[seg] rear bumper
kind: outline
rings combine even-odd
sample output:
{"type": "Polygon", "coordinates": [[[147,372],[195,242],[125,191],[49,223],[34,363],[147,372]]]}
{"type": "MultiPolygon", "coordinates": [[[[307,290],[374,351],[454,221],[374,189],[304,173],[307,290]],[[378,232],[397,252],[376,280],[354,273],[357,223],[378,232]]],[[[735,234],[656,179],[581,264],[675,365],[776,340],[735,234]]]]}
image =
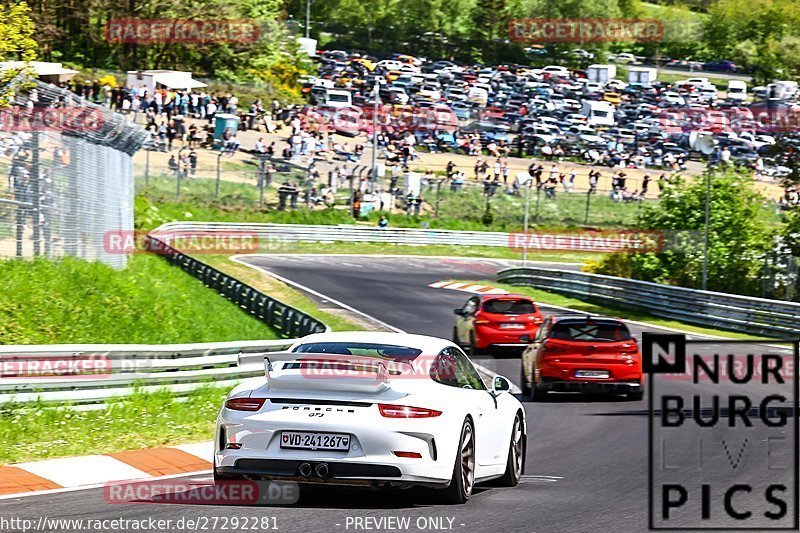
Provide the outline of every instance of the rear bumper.
{"type": "Polygon", "coordinates": [[[616,381],[592,379],[580,380],[576,379],[570,380],[562,380],[551,378],[543,377],[540,382],[539,386],[549,391],[564,392],[596,392],[619,393],[636,392],[642,389],[642,384],[637,381],[616,381]]]}
{"type": "Polygon", "coordinates": [[[399,466],[383,464],[310,460],[258,459],[242,458],[236,460],[232,466],[220,466],[216,468],[217,472],[224,475],[243,476],[274,481],[289,481],[299,483],[350,486],[383,486],[400,487],[423,486],[442,488],[449,485],[450,479],[441,479],[424,475],[422,471],[403,472],[399,466]],[[328,468],[328,472],[323,478],[316,474],[316,467],[324,463],[328,468]],[[311,466],[311,474],[305,476],[300,473],[300,466],[305,463],[311,466]]]}
{"type": "Polygon", "coordinates": [[[538,326],[526,329],[504,330],[480,325],[475,327],[476,345],[479,349],[504,348],[509,348],[520,349],[526,347],[528,343],[519,340],[522,335],[527,335],[532,339],[538,330],[538,326]]]}

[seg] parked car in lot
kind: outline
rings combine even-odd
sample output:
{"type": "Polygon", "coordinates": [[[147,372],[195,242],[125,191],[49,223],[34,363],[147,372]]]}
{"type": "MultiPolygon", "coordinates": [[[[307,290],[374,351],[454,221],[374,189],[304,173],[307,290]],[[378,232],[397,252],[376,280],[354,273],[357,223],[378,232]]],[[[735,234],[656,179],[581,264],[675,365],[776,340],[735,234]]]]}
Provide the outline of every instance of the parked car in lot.
{"type": "Polygon", "coordinates": [[[642,400],[644,393],[644,381],[641,356],[637,343],[621,319],[587,316],[553,316],[546,319],[523,352],[520,380],[522,391],[538,401],[544,400],[550,391],[601,392],[622,393],[632,400],[642,400]]]}
{"type": "Polygon", "coordinates": [[[493,122],[482,121],[471,123],[465,127],[460,129],[462,133],[470,133],[477,132],[480,136],[482,142],[489,142],[491,141],[511,143],[510,127],[506,125],[493,123],[493,122]]]}
{"type": "Polygon", "coordinates": [[[453,341],[460,346],[467,346],[471,355],[503,349],[522,349],[528,344],[520,338],[534,336],[543,320],[543,316],[532,299],[526,296],[510,294],[502,295],[485,295],[472,297],[460,308],[453,310],[457,317],[453,332],[453,341]]]}
{"type": "Polygon", "coordinates": [[[635,62],[637,58],[633,54],[629,53],[621,53],[609,56],[609,61],[625,64],[635,62]]]}
{"type": "Polygon", "coordinates": [[[702,69],[706,71],[719,72],[737,72],[737,67],[733,62],[729,60],[715,60],[708,62],[702,64],[702,69]]]}

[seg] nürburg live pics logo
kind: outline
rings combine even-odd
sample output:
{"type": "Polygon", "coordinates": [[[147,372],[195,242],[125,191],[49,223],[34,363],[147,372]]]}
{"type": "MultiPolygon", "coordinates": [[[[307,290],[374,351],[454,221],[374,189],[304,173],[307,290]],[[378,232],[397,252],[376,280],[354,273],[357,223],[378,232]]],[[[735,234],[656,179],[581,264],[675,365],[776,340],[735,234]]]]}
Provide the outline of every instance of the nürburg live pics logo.
{"type": "Polygon", "coordinates": [[[644,370],[648,373],[649,394],[649,529],[697,531],[702,530],[735,531],[799,530],[800,520],[798,514],[798,361],[799,341],[751,340],[688,340],[682,335],[644,333],[642,338],[644,370]]]}

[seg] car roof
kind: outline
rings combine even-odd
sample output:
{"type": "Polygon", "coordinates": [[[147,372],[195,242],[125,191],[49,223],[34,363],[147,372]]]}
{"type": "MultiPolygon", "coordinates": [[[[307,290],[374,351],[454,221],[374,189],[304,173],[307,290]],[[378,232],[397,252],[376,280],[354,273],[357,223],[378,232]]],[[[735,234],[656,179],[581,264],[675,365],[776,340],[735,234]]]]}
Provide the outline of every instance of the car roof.
{"type": "Polygon", "coordinates": [[[588,322],[588,321],[607,324],[620,324],[624,325],[624,323],[621,319],[613,317],[586,315],[576,314],[572,315],[552,316],[551,318],[553,323],[570,322],[588,322]]]}
{"type": "Polygon", "coordinates": [[[484,294],[480,295],[482,301],[485,301],[495,299],[524,299],[534,301],[532,297],[525,295],[519,294],[507,293],[505,294],[484,294]]]}

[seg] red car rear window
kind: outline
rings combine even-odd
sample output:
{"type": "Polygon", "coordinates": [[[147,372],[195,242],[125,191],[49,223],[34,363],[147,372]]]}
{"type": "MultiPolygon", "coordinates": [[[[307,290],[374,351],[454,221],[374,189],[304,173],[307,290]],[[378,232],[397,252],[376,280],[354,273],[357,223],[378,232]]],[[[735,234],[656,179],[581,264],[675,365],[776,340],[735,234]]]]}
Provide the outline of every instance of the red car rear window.
{"type": "Polygon", "coordinates": [[[488,313],[499,314],[511,314],[515,315],[524,314],[531,314],[536,312],[535,304],[531,300],[513,299],[493,299],[484,303],[483,310],[488,313]]]}
{"type": "Polygon", "coordinates": [[[555,323],[549,336],[555,339],[575,341],[590,341],[595,342],[600,341],[611,342],[626,341],[631,340],[630,334],[626,327],[622,324],[596,323],[583,323],[568,322],[566,323],[555,323]]]}

